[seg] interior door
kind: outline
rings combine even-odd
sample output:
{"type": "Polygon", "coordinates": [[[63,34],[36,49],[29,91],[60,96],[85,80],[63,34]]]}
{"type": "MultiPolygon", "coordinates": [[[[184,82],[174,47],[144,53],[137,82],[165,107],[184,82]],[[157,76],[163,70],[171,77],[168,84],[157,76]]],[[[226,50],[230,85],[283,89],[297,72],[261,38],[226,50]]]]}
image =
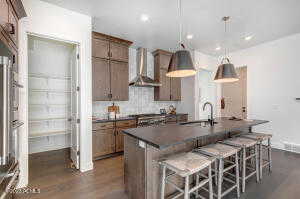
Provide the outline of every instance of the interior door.
{"type": "Polygon", "coordinates": [[[246,119],[247,117],[247,67],[241,67],[236,70],[239,77],[239,81],[231,83],[226,83],[222,84],[222,91],[223,107],[221,107],[221,113],[223,117],[229,117],[234,116],[234,117],[246,119]]]}
{"type": "Polygon", "coordinates": [[[71,125],[71,159],[76,169],[79,169],[80,165],[79,164],[79,157],[80,159],[79,152],[80,148],[79,147],[80,122],[79,118],[79,111],[80,113],[79,104],[80,100],[79,95],[80,95],[79,82],[79,55],[79,46],[76,46],[74,50],[74,54],[71,66],[71,89],[72,87],[71,96],[71,121],[70,119],[71,125]]]}

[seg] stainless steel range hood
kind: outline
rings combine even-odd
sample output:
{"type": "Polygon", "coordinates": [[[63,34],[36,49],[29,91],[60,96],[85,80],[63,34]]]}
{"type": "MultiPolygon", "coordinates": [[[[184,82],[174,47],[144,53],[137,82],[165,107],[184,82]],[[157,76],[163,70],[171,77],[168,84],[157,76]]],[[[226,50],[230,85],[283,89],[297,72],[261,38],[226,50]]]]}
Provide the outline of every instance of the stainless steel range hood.
{"type": "Polygon", "coordinates": [[[134,78],[129,84],[129,86],[144,87],[154,87],[161,86],[161,84],[159,83],[147,76],[147,49],[143,48],[138,48],[137,51],[137,57],[136,55],[137,63],[137,77],[134,78]]]}

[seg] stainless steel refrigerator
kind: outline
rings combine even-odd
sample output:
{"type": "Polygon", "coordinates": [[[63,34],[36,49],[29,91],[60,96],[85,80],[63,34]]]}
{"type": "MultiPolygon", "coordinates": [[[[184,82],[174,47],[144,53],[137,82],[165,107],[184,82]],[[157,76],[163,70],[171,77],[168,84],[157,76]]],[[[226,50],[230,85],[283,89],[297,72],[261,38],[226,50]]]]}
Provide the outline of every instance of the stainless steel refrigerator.
{"type": "Polygon", "coordinates": [[[19,116],[18,112],[19,108],[19,89],[23,87],[18,83],[18,73],[13,70],[14,58],[12,54],[5,44],[0,41],[0,199],[7,199],[12,198],[15,190],[15,187],[18,182],[19,174],[20,172],[18,162],[18,129],[23,123],[19,121],[19,116]]]}

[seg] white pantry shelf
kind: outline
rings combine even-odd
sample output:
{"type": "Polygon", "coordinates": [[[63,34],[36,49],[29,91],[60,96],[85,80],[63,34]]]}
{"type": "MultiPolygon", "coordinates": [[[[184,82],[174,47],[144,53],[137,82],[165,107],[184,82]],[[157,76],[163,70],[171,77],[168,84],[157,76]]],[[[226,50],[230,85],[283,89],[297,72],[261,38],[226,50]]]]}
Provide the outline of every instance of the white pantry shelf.
{"type": "Polygon", "coordinates": [[[61,106],[66,107],[71,105],[68,104],[29,104],[29,106],[61,106]]]}
{"type": "Polygon", "coordinates": [[[38,92],[53,93],[71,93],[71,91],[69,90],[65,90],[51,89],[30,89],[30,92],[38,92]]]}
{"type": "Polygon", "coordinates": [[[52,136],[65,135],[71,134],[71,131],[69,130],[63,130],[59,131],[49,131],[34,133],[29,133],[29,137],[30,139],[44,137],[52,136]]]}
{"type": "Polygon", "coordinates": [[[30,76],[28,77],[35,78],[39,78],[48,79],[52,79],[67,80],[71,80],[71,77],[69,76],[64,76],[52,75],[40,74],[36,73],[32,73],[28,75],[30,76]]]}
{"type": "Polygon", "coordinates": [[[50,121],[63,120],[67,121],[69,120],[65,117],[59,117],[55,118],[48,118],[34,119],[29,120],[30,123],[41,122],[46,122],[50,121]]]}

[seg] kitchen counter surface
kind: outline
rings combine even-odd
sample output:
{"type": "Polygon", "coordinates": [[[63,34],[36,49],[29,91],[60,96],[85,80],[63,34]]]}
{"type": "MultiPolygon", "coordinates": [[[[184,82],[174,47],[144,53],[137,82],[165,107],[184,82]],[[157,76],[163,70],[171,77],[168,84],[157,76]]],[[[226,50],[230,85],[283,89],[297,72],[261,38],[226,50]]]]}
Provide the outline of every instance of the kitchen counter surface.
{"type": "Polygon", "coordinates": [[[111,119],[93,119],[93,123],[99,123],[112,122],[121,121],[132,120],[136,120],[136,118],[134,117],[119,117],[121,118],[111,119]]]}
{"type": "MultiPolygon", "coordinates": [[[[135,117],[131,117],[127,116],[128,117],[122,117],[114,119],[110,119],[106,118],[107,119],[101,118],[103,119],[97,118],[98,119],[93,119],[93,123],[99,123],[112,122],[121,121],[132,120],[136,120],[136,118],[135,117]]],[[[163,116],[170,117],[174,117],[184,115],[189,115],[186,113],[178,113],[174,114],[160,114],[163,116]]]]}
{"type": "Polygon", "coordinates": [[[185,125],[175,124],[166,125],[154,127],[147,127],[123,130],[123,133],[142,141],[159,149],[164,149],[168,147],[202,138],[217,136],[217,135],[231,132],[251,127],[257,125],[269,122],[265,120],[246,120],[234,121],[227,118],[216,118],[217,125],[216,123],[214,127],[208,126],[204,127],[199,125],[199,123],[189,124],[185,125]]]}

